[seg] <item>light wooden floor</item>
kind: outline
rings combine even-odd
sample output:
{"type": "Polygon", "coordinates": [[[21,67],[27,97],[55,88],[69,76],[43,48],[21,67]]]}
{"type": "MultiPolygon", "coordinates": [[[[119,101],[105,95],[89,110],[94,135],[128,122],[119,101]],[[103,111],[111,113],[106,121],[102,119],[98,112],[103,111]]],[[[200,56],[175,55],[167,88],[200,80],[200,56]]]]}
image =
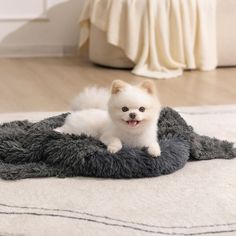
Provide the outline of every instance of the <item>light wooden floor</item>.
{"type": "MultiPolygon", "coordinates": [[[[88,60],[80,58],[38,58],[36,59],[0,59],[0,112],[44,111],[56,111],[67,110],[71,99],[86,86],[91,85],[109,86],[114,79],[121,79],[134,83],[145,79],[140,77],[134,76],[127,70],[114,70],[96,66],[88,62],[88,60]]],[[[228,104],[236,104],[236,68],[228,68],[226,69],[220,69],[210,72],[185,72],[183,76],[175,79],[167,80],[156,80],[157,89],[163,106],[186,106],[205,105],[228,104]]]]}

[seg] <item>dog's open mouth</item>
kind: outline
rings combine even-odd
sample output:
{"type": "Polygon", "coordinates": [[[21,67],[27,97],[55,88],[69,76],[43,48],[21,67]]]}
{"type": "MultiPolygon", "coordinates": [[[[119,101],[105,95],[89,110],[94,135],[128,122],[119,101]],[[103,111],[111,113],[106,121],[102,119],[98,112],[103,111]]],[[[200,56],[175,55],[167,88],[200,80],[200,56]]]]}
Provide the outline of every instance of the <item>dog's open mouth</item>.
{"type": "Polygon", "coordinates": [[[137,127],[140,123],[142,121],[134,120],[129,120],[125,122],[131,127],[137,127]]]}

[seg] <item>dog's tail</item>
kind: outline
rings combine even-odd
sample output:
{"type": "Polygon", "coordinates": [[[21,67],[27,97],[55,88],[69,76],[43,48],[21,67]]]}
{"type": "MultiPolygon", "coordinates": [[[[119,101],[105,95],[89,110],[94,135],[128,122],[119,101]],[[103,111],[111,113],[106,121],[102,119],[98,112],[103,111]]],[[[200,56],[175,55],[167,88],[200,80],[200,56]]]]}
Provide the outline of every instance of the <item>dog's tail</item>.
{"type": "Polygon", "coordinates": [[[108,89],[104,88],[99,88],[95,86],[93,87],[88,87],[83,90],[72,102],[71,107],[71,109],[75,111],[87,109],[92,109],[92,108],[96,109],[100,109],[107,110],[107,104],[110,97],[110,93],[108,89]]]}

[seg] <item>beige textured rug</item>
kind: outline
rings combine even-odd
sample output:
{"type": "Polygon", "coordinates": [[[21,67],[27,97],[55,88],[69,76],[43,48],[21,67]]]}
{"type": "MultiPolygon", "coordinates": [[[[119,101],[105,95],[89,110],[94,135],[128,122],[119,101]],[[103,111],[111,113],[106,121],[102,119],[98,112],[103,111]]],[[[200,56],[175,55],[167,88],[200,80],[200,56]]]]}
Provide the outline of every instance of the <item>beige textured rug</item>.
{"type": "MultiPolygon", "coordinates": [[[[97,179],[84,177],[61,179],[51,178],[19,180],[14,182],[0,181],[0,235],[33,235],[37,236],[58,235],[87,235],[113,235],[215,235],[236,235],[236,159],[232,160],[216,160],[189,162],[182,170],[170,175],[153,178],[125,180],[97,179]]],[[[227,106],[184,108],[176,108],[181,114],[199,133],[230,140],[236,143],[236,105],[234,106],[227,106]]],[[[24,113],[22,114],[0,114],[0,122],[27,118],[35,121],[56,113],[24,113]]]]}

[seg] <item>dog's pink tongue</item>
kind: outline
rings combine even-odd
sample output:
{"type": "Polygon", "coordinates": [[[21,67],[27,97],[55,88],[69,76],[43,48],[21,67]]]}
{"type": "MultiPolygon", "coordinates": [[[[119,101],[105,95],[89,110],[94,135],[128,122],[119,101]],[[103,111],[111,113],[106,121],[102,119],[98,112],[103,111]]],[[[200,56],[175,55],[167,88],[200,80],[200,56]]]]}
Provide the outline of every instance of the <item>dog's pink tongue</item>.
{"type": "Polygon", "coordinates": [[[132,121],[128,121],[128,123],[131,127],[135,127],[136,126],[138,122],[135,120],[130,120],[132,121]]]}

